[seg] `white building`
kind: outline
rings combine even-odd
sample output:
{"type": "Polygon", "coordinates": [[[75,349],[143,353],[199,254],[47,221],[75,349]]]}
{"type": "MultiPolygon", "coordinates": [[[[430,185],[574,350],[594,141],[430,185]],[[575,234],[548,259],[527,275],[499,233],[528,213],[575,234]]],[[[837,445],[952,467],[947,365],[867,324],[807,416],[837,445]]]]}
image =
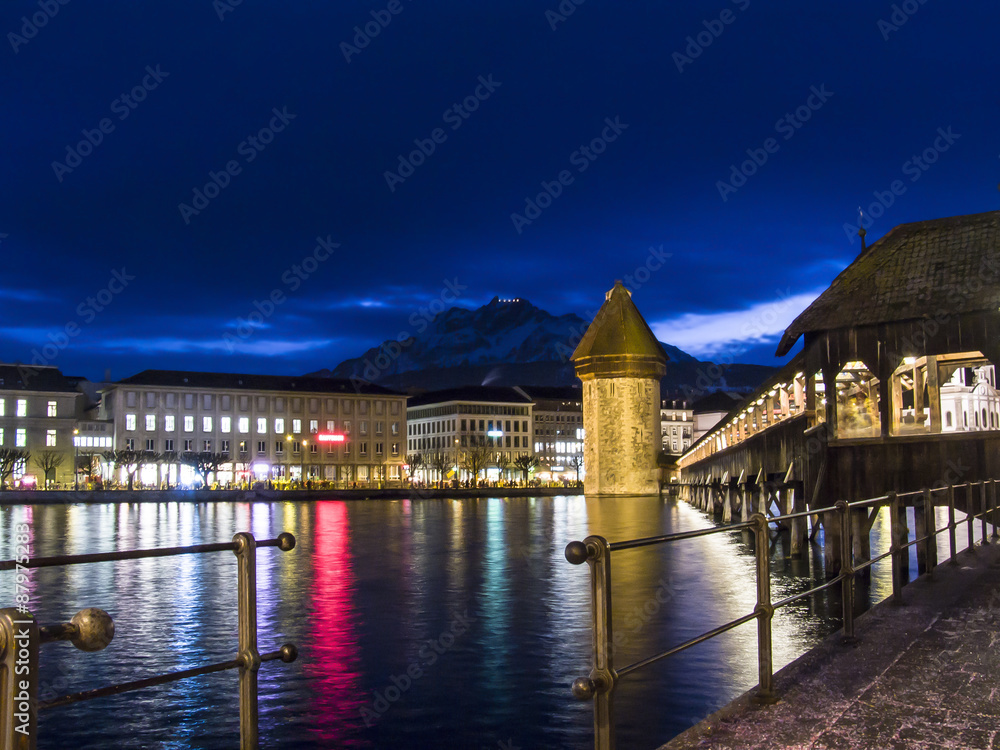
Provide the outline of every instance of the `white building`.
{"type": "Polygon", "coordinates": [[[680,455],[690,447],[693,441],[694,425],[694,412],[690,403],[684,400],[661,400],[661,431],[662,449],[666,454],[680,455]]]}
{"type": "MultiPolygon", "coordinates": [[[[423,466],[414,476],[428,483],[453,479],[468,479],[468,472],[462,469],[464,455],[473,447],[488,447],[500,457],[501,464],[514,461],[518,456],[532,454],[533,411],[531,399],[513,388],[485,386],[470,386],[431,392],[409,398],[407,408],[407,454],[421,454],[423,466]]],[[[485,471],[488,479],[498,479],[500,472],[494,459],[485,471]]],[[[511,464],[506,473],[513,477],[516,471],[511,464]]]]}
{"type": "Polygon", "coordinates": [[[515,389],[533,401],[534,433],[533,450],[539,460],[538,475],[542,480],[569,481],[584,480],[586,473],[583,456],[584,429],[582,399],[582,389],[578,387],[556,387],[520,386],[515,389]]]}
{"type": "Polygon", "coordinates": [[[949,381],[941,386],[940,393],[943,432],[979,431],[1000,429],[1000,394],[996,389],[995,370],[994,365],[982,365],[975,367],[961,367],[956,370],[949,381]]]}
{"type": "Polygon", "coordinates": [[[197,484],[193,470],[178,459],[184,453],[217,453],[233,459],[221,467],[215,480],[221,484],[270,480],[277,483],[305,480],[365,484],[400,481],[404,455],[406,424],[405,396],[374,385],[358,385],[351,381],[325,378],[147,370],[104,389],[100,416],[113,422],[115,448],[145,451],[151,460],[142,466],[137,477],[143,486],[197,484]]]}

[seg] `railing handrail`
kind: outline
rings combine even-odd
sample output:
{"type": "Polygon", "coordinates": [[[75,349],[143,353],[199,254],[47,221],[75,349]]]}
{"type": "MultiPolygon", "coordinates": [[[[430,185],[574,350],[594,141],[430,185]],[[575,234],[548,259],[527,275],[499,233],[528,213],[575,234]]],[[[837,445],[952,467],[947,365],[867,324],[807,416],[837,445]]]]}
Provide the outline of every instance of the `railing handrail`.
{"type": "MultiPolygon", "coordinates": [[[[918,554],[918,569],[922,561],[926,575],[930,575],[936,561],[936,540],[939,534],[949,532],[950,560],[956,563],[955,489],[966,487],[968,501],[966,518],[960,522],[968,525],[968,549],[974,549],[973,524],[978,517],[982,521],[981,542],[987,543],[987,516],[993,513],[993,539],[998,538],[996,478],[901,493],[891,491],[885,495],[851,502],[840,500],[833,506],[769,517],[760,512],[753,513],[750,520],[702,529],[610,543],[601,536],[591,536],[582,542],[572,542],[566,546],[565,556],[571,564],[589,563],[592,573],[594,640],[594,667],[590,677],[574,681],[573,692],[577,699],[594,699],[595,750],[613,750],[615,745],[612,703],[612,691],[621,677],[708,640],[754,619],[758,619],[758,649],[759,679],[756,697],[760,703],[774,702],[771,656],[771,620],[775,610],[839,584],[842,588],[843,632],[846,640],[854,641],[854,587],[856,575],[888,557],[892,561],[893,601],[902,603],[900,571],[902,556],[910,547],[922,545],[923,557],[918,554]],[[611,553],[748,529],[754,530],[758,599],[754,611],[617,671],[612,664],[611,553]],[[838,514],[841,562],[840,572],[824,583],[772,603],[770,593],[770,525],[821,514],[838,514]],[[852,512],[873,509],[872,517],[887,505],[890,509],[890,550],[872,559],[854,562],[852,512]],[[907,507],[921,508],[925,534],[918,527],[912,540],[908,540],[909,530],[904,524],[901,530],[899,516],[907,507]],[[937,529],[934,507],[949,507],[949,524],[937,529]],[[946,503],[936,503],[934,494],[947,491],[946,503]],[[973,499],[973,487],[980,488],[978,510],[973,499]],[[992,487],[990,508],[986,503],[987,486],[992,487]],[[908,504],[904,500],[920,496],[921,501],[908,504]]],[[[863,533],[870,535],[870,524],[863,533]]]]}
{"type": "MultiPolygon", "coordinates": [[[[70,623],[40,627],[25,606],[0,610],[0,702],[0,745],[2,749],[34,750],[36,742],[37,714],[40,710],[122,693],[230,669],[239,669],[240,750],[255,750],[258,746],[258,714],[257,671],[262,663],[279,659],[287,664],[298,658],[295,644],[286,643],[279,650],[265,654],[258,652],[256,593],[256,548],[275,547],[288,552],[295,547],[295,537],[286,531],[273,539],[257,541],[250,532],[238,532],[230,542],[29,559],[0,562],[0,570],[18,570],[67,565],[170,556],[185,554],[230,551],[236,555],[238,572],[237,581],[238,649],[234,658],[227,661],[61,696],[42,702],[38,702],[38,646],[61,640],[71,640],[82,651],[97,651],[107,646],[114,637],[114,622],[110,615],[99,609],[80,610],[70,623]],[[27,666],[27,678],[14,685],[15,663],[27,666]]],[[[18,666],[17,674],[22,675],[26,672],[18,666]]]]}

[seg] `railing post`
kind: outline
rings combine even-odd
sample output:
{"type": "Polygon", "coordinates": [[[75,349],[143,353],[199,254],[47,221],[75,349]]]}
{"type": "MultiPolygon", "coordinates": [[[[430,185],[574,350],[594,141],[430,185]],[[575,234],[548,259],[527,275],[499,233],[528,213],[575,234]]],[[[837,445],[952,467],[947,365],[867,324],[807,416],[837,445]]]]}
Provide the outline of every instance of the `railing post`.
{"type": "Polygon", "coordinates": [[[933,571],[937,564],[937,533],[935,507],[932,492],[928,487],[923,490],[923,498],[926,532],[927,540],[925,544],[925,554],[928,578],[932,576],[933,571]]]}
{"type": "Polygon", "coordinates": [[[966,491],[966,498],[968,550],[974,552],[974,525],[975,514],[973,506],[973,497],[972,482],[965,483],[966,491]]]}
{"type": "Polygon", "coordinates": [[[841,571],[842,581],[843,625],[845,641],[853,641],[855,637],[854,630],[855,574],[853,564],[853,550],[852,531],[850,519],[850,506],[846,501],[838,500],[835,505],[838,512],[841,529],[841,571]]]}
{"type": "Polygon", "coordinates": [[[17,608],[0,609],[0,750],[35,750],[37,737],[38,671],[39,630],[34,617],[28,612],[20,613],[17,608]]]}
{"type": "Polygon", "coordinates": [[[950,564],[957,564],[956,539],[955,502],[955,486],[950,484],[948,488],[949,518],[949,526],[950,564]]]}
{"type": "Polygon", "coordinates": [[[565,551],[566,559],[573,564],[580,564],[585,561],[589,564],[591,575],[593,654],[593,666],[589,677],[575,680],[572,688],[574,696],[579,699],[593,699],[594,721],[594,750],[615,750],[615,737],[613,711],[613,693],[617,680],[613,665],[613,640],[611,554],[610,544],[603,536],[588,536],[583,542],[570,542],[565,551]]]}
{"type": "Polygon", "coordinates": [[[1000,532],[997,527],[997,497],[996,480],[992,478],[989,480],[991,489],[990,495],[991,497],[991,510],[993,531],[991,535],[994,540],[1000,537],[1000,532]]]}
{"type": "Polygon", "coordinates": [[[256,540],[250,532],[239,532],[232,539],[239,545],[235,552],[238,562],[238,658],[242,661],[239,670],[240,742],[240,750],[258,750],[258,671],[261,663],[257,641],[256,572],[256,540]]]}
{"type": "Polygon", "coordinates": [[[771,599],[770,582],[770,542],[767,517],[762,513],[753,513],[751,520],[754,524],[755,540],[755,553],[757,584],[757,603],[755,609],[758,621],[758,666],[759,682],[758,689],[754,697],[754,702],[762,704],[774,704],[777,700],[773,684],[772,634],[771,626],[774,610],[771,599]]]}
{"type": "Polygon", "coordinates": [[[918,576],[926,573],[928,569],[927,547],[925,541],[917,541],[926,536],[928,527],[926,516],[926,500],[922,497],[920,501],[914,500],[913,508],[915,528],[914,531],[916,544],[914,545],[917,553],[917,572],[918,576]]]}
{"type": "Polygon", "coordinates": [[[984,480],[978,483],[980,487],[980,507],[982,515],[981,518],[981,530],[982,544],[989,544],[987,530],[987,501],[986,482],[984,480]]]}
{"type": "Polygon", "coordinates": [[[887,493],[889,503],[890,519],[890,531],[891,571],[893,595],[893,603],[899,605],[903,603],[902,594],[902,572],[901,557],[904,552],[899,541],[906,536],[905,523],[901,529],[900,501],[895,490],[887,493]]]}

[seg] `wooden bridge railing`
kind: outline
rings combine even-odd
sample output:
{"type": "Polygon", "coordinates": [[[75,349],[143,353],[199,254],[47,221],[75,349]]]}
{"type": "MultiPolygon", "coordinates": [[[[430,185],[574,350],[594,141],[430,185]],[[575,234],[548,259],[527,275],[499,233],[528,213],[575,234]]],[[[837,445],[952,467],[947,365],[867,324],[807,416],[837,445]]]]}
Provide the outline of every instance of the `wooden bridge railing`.
{"type": "Polygon", "coordinates": [[[816,512],[808,511],[770,517],[756,511],[749,519],[728,525],[647,538],[613,542],[596,535],[568,544],[564,554],[571,564],[589,563],[591,578],[593,645],[592,667],[589,676],[576,679],[571,688],[576,699],[593,701],[595,750],[613,750],[615,743],[613,699],[616,686],[624,676],[756,619],[757,623],[758,681],[754,701],[764,704],[775,703],[772,660],[772,620],[775,610],[839,584],[842,592],[843,635],[846,640],[854,641],[855,585],[858,575],[867,575],[874,564],[890,557],[892,566],[893,602],[902,603],[902,588],[908,581],[909,547],[917,547],[918,574],[930,576],[937,561],[937,536],[947,531],[949,536],[950,562],[957,563],[957,530],[961,524],[967,525],[968,546],[961,551],[974,551],[974,526],[977,519],[981,522],[981,542],[987,545],[987,516],[993,528],[992,537],[998,539],[996,479],[984,481],[882,496],[853,502],[838,501],[833,508],[821,511],[828,514],[824,526],[827,543],[839,545],[841,562],[838,574],[824,583],[776,602],[771,600],[770,567],[770,524],[803,520],[816,512]],[[757,601],[753,611],[657,654],[616,670],[613,658],[612,555],[617,552],[743,530],[753,532],[756,567],[757,601]],[[874,521],[883,507],[890,509],[890,542],[889,551],[872,558],[864,553],[874,521]],[[966,492],[968,516],[958,523],[955,518],[957,491],[966,492]],[[948,507],[948,524],[937,529],[935,511],[936,507],[948,507]],[[906,510],[913,508],[914,539],[910,539],[906,510]],[[866,544],[856,545],[855,532],[863,534],[866,544]],[[865,523],[857,523],[862,513],[865,523]]]}

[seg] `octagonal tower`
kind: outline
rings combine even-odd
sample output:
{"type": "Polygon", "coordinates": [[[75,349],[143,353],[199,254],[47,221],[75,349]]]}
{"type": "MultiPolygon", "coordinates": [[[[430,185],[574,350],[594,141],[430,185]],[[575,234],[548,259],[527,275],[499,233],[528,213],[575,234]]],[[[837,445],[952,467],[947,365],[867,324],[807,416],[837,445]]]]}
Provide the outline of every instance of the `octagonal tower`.
{"type": "Polygon", "coordinates": [[[665,373],[666,353],[632,301],[631,293],[617,280],[572,356],[577,375],[583,382],[585,493],[589,495],[635,495],[656,494],[658,490],[657,456],[660,444],[660,380],[665,373]]]}

